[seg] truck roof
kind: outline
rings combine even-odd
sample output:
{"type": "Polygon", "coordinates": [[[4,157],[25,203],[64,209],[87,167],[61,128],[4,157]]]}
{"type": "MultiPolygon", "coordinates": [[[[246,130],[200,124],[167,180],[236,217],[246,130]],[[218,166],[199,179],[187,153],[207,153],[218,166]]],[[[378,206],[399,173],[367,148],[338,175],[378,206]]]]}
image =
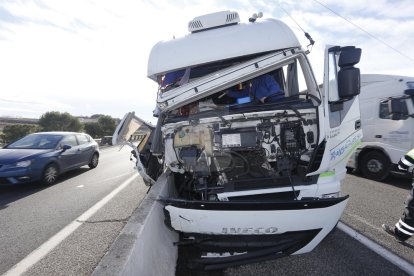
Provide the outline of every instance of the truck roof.
{"type": "MultiPolygon", "coordinates": [[[[240,23],[230,24],[193,32],[183,37],[157,43],[152,49],[149,56],[147,77],[157,81],[157,76],[162,75],[168,72],[213,62],[223,60],[255,54],[295,47],[300,47],[300,43],[290,28],[281,21],[273,19],[266,19],[251,23],[240,23]]],[[[196,18],[199,19],[208,18],[209,15],[196,18]]],[[[221,12],[224,16],[226,12],[221,12]]]]}
{"type": "Polygon", "coordinates": [[[371,98],[380,98],[394,96],[399,95],[403,95],[405,90],[409,88],[406,82],[414,82],[414,77],[380,74],[361,74],[361,95],[360,93],[361,100],[371,98]]]}
{"type": "Polygon", "coordinates": [[[361,74],[361,84],[362,86],[367,85],[374,83],[381,82],[388,82],[405,81],[414,81],[414,77],[402,76],[396,75],[376,74],[361,74]]]}

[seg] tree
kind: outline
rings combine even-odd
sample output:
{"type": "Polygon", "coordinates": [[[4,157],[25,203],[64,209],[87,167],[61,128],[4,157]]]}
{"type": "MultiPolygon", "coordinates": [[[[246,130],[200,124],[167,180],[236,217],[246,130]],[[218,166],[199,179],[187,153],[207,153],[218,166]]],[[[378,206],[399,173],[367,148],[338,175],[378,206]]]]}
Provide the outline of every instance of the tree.
{"type": "Polygon", "coordinates": [[[85,132],[94,138],[100,138],[103,136],[103,132],[101,126],[96,122],[91,122],[89,123],[85,123],[84,126],[85,132]]]}
{"type": "Polygon", "coordinates": [[[98,120],[98,124],[99,124],[102,130],[102,135],[105,136],[111,136],[113,133],[116,127],[116,121],[115,119],[108,115],[102,115],[104,116],[100,116],[98,120]]]}
{"type": "Polygon", "coordinates": [[[52,112],[47,112],[41,116],[39,120],[39,124],[42,131],[68,131],[79,132],[83,130],[83,126],[79,119],[66,112],[62,113],[55,111],[50,111],[52,112]]]}
{"type": "MultiPolygon", "coordinates": [[[[115,119],[108,115],[99,115],[98,122],[94,122],[86,123],[84,124],[85,132],[95,138],[99,138],[105,136],[112,136],[113,133],[116,127],[117,122],[116,119],[115,119]]],[[[92,115],[96,118],[97,115],[92,115]]]]}
{"type": "Polygon", "coordinates": [[[3,129],[4,136],[7,143],[9,143],[25,136],[36,131],[37,127],[33,125],[23,124],[17,124],[15,125],[6,125],[3,129]]]}
{"type": "Polygon", "coordinates": [[[90,118],[94,119],[98,119],[100,117],[105,115],[102,114],[95,114],[90,117],[90,118]]]}

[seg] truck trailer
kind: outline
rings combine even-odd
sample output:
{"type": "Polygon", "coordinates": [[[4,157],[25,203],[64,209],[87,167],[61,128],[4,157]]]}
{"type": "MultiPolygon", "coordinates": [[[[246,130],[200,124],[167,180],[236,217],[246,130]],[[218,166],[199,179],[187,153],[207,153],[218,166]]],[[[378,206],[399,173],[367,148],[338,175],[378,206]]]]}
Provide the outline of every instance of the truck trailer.
{"type": "Polygon", "coordinates": [[[241,23],[237,12],[224,11],[196,17],[188,23],[189,35],[159,42],[151,50],[148,63],[148,77],[158,84],[155,114],[158,118],[156,126],[150,126],[131,113],[126,114],[113,135],[114,144],[130,144],[137,159],[137,169],[147,185],[166,185],[168,194],[157,199],[163,204],[165,225],[179,234],[178,246],[196,249],[197,254],[188,263],[192,268],[211,270],[309,252],[315,248],[335,227],[348,201],[348,195],[341,194],[341,181],[346,173],[346,165],[350,155],[362,139],[359,105],[360,69],[353,67],[360,61],[361,49],[351,46],[328,46],[325,51],[324,89],[319,88],[307,56],[309,52],[301,46],[293,31],[281,21],[274,19],[261,19],[254,15],[247,23],[241,23]],[[267,97],[255,97],[254,93],[262,79],[266,79],[264,90],[269,82],[278,84],[280,89],[276,100],[267,101],[267,97]],[[149,131],[138,147],[128,141],[129,135],[144,123],[149,131]],[[237,91],[249,91],[242,97],[233,97],[237,91]]]}

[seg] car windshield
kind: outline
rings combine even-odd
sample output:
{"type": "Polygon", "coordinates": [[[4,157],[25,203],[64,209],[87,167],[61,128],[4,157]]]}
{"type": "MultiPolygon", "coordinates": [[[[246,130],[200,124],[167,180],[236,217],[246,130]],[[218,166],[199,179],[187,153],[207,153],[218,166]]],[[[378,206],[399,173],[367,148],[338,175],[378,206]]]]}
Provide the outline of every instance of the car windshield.
{"type": "Polygon", "coordinates": [[[51,149],[56,148],[57,144],[61,140],[63,136],[62,135],[40,134],[31,134],[16,141],[7,146],[6,148],[11,149],[51,149]]]}

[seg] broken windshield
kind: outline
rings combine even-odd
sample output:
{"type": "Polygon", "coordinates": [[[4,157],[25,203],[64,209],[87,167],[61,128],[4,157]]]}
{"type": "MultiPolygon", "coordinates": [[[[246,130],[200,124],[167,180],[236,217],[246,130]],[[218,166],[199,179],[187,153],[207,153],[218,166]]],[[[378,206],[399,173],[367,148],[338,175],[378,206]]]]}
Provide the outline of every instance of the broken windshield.
{"type": "Polygon", "coordinates": [[[222,116],[231,114],[262,111],[277,110],[288,108],[308,108],[321,102],[316,96],[307,93],[308,90],[302,71],[296,60],[294,61],[264,74],[240,82],[199,100],[193,101],[169,112],[168,117],[186,119],[190,117],[195,118],[201,118],[209,116],[222,116]]]}

